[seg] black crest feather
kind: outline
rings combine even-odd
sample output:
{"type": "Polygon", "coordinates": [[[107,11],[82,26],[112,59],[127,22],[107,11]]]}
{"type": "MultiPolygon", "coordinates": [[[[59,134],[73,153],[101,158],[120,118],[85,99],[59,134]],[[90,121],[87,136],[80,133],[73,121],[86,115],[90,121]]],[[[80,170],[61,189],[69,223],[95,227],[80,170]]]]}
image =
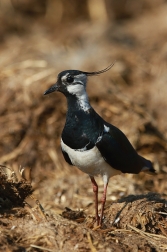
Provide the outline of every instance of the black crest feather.
{"type": "Polygon", "coordinates": [[[87,75],[88,76],[98,75],[102,73],[106,72],[112,68],[112,67],[115,63],[115,62],[109,65],[109,66],[104,69],[99,71],[89,72],[81,72],[87,75]]]}

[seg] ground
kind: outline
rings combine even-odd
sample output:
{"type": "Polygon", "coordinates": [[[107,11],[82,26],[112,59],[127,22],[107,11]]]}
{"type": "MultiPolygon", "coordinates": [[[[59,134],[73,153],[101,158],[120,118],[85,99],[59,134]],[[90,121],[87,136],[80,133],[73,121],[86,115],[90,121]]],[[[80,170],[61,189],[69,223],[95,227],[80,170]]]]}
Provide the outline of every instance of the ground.
{"type": "MultiPolygon", "coordinates": [[[[167,104],[167,71],[167,5],[165,1],[140,1],[135,4],[131,1],[119,0],[120,6],[113,1],[99,1],[97,7],[93,0],[82,3],[82,7],[73,0],[73,8],[65,1],[37,1],[33,2],[29,0],[24,1],[24,9],[21,1],[8,1],[2,0],[0,16],[2,25],[0,29],[0,84],[1,97],[0,102],[0,221],[0,251],[111,251],[167,251],[167,122],[166,118],[167,104]],[[139,153],[152,161],[156,170],[156,175],[142,173],[138,175],[127,174],[111,177],[108,189],[103,224],[101,228],[96,226],[94,216],[94,207],[92,187],[89,177],[81,172],[76,168],[69,166],[63,159],[60,148],[61,132],[65,121],[66,109],[66,101],[62,94],[56,93],[43,97],[43,92],[56,82],[56,77],[59,72],[66,69],[76,69],[86,71],[95,71],[103,69],[112,62],[116,62],[112,69],[106,73],[95,77],[90,77],[87,88],[91,103],[95,110],[106,120],[122,130],[139,153]]],[[[99,189],[99,202],[102,195],[103,185],[101,178],[97,178],[99,189]]]]}

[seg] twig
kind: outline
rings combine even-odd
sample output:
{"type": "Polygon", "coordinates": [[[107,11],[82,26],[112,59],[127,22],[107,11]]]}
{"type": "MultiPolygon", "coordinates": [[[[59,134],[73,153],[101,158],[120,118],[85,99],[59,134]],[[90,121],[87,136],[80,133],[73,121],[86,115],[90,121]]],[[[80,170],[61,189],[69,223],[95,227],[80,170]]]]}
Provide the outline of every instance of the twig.
{"type": "Polygon", "coordinates": [[[167,215],[167,213],[166,212],[162,212],[154,211],[154,213],[158,213],[163,215],[167,215]]]}
{"type": "Polygon", "coordinates": [[[144,236],[154,237],[156,239],[157,237],[157,239],[161,238],[166,239],[166,237],[161,235],[154,234],[145,232],[134,227],[130,225],[127,226],[130,227],[130,228],[144,236]]]}
{"type": "Polygon", "coordinates": [[[47,77],[55,72],[55,70],[53,69],[47,69],[44,71],[42,71],[33,75],[29,77],[25,80],[25,85],[27,86],[33,83],[34,82],[35,82],[47,77]]]}
{"type": "Polygon", "coordinates": [[[36,203],[38,207],[39,211],[43,218],[47,221],[47,220],[44,209],[40,203],[39,200],[36,200],[36,203]]]}
{"type": "Polygon", "coordinates": [[[49,157],[50,157],[54,164],[56,164],[56,165],[58,168],[59,169],[62,171],[63,170],[62,167],[62,163],[61,165],[60,160],[56,151],[50,148],[50,149],[47,150],[49,157]]]}
{"type": "Polygon", "coordinates": [[[109,233],[107,232],[114,234],[116,232],[132,232],[130,230],[122,229],[115,229],[115,230],[112,228],[107,228],[109,229],[99,230],[99,232],[104,233],[109,233]]]}
{"type": "Polygon", "coordinates": [[[40,219],[34,211],[33,213],[33,209],[32,209],[30,205],[29,207],[29,205],[26,201],[25,203],[25,207],[24,207],[31,215],[34,221],[39,222],[40,220],[40,219]]]}
{"type": "MultiPolygon", "coordinates": [[[[162,243],[162,240],[159,239],[167,240],[165,236],[153,234],[145,232],[134,227],[130,225],[127,226],[130,227],[130,228],[138,233],[146,239],[157,248],[160,249],[163,249],[164,252],[167,248],[167,243],[165,242],[165,244],[162,243]]],[[[159,251],[161,250],[157,250],[159,251]]]]}
{"type": "Polygon", "coordinates": [[[55,252],[55,250],[50,249],[40,246],[36,246],[38,245],[31,244],[30,246],[38,249],[45,250],[51,252],[55,252]]]}
{"type": "Polygon", "coordinates": [[[95,231],[99,229],[100,229],[101,226],[100,225],[95,227],[91,230],[95,231]]]}
{"type": "Polygon", "coordinates": [[[87,237],[90,247],[91,251],[93,252],[97,252],[96,248],[94,247],[91,239],[90,233],[88,231],[87,236],[87,237]]]}
{"type": "Polygon", "coordinates": [[[3,163],[10,160],[15,158],[16,157],[21,154],[21,153],[25,147],[27,143],[27,135],[22,141],[17,148],[16,148],[11,152],[5,155],[0,158],[0,162],[3,163]]]}
{"type": "Polygon", "coordinates": [[[163,227],[159,224],[158,225],[158,226],[162,233],[167,237],[167,233],[163,227]]]}

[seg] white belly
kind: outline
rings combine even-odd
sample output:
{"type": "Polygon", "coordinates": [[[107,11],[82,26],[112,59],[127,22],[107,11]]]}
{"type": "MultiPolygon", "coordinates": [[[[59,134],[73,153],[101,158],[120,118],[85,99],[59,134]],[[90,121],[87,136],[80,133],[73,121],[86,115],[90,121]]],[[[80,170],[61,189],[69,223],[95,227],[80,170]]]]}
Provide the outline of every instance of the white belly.
{"type": "Polygon", "coordinates": [[[121,173],[120,171],[113,168],[107,163],[101,155],[97,147],[96,146],[90,150],[82,151],[80,151],[74,150],[70,148],[65,144],[64,143],[62,139],[61,141],[61,146],[63,150],[67,153],[73,165],[77,166],[80,170],[90,175],[90,176],[94,176],[101,175],[103,178],[103,180],[105,176],[107,180],[111,177],[115,175],[117,175],[121,173]]]}

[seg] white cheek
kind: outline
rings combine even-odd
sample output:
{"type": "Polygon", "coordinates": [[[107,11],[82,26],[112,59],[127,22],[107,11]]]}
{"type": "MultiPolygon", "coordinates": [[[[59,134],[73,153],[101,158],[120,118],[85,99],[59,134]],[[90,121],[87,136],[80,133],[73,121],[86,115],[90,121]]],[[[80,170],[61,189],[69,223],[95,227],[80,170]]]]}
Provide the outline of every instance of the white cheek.
{"type": "Polygon", "coordinates": [[[85,92],[84,86],[80,84],[75,84],[77,85],[71,85],[67,86],[67,89],[69,93],[77,96],[82,96],[85,92]]]}

